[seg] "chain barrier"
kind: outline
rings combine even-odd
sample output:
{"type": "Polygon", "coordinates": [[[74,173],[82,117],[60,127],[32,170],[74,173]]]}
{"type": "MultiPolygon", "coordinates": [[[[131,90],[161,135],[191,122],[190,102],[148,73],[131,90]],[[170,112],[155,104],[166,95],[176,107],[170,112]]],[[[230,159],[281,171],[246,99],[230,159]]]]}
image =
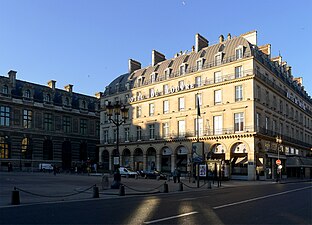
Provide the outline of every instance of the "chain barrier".
{"type": "Polygon", "coordinates": [[[63,198],[72,196],[76,195],[81,194],[88,191],[97,185],[92,185],[92,186],[86,189],[81,191],[77,191],[76,193],[67,194],[65,195],[48,195],[38,194],[28,191],[15,187],[14,186],[14,190],[17,190],[25,193],[28,194],[40,197],[57,198],[63,198]]]}
{"type": "Polygon", "coordinates": [[[181,183],[187,187],[192,189],[196,189],[204,187],[206,184],[205,182],[201,185],[199,187],[195,186],[197,187],[187,185],[186,183],[182,182],[181,183]]]}
{"type": "Polygon", "coordinates": [[[132,188],[131,187],[124,184],[120,184],[123,185],[129,189],[134,191],[141,192],[148,192],[149,193],[156,190],[156,191],[160,192],[159,191],[158,189],[162,186],[164,185],[164,183],[160,185],[155,188],[148,190],[140,190],[132,188]]]}

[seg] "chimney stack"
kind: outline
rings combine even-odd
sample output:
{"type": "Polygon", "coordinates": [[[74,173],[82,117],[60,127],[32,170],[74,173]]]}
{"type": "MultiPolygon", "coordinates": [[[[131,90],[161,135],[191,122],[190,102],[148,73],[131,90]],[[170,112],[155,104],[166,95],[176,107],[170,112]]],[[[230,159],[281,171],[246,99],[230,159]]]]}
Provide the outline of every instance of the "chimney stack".
{"type": "Polygon", "coordinates": [[[227,38],[227,40],[231,40],[231,35],[232,34],[228,33],[227,38]]]}
{"type": "Polygon", "coordinates": [[[49,82],[47,83],[50,88],[51,88],[54,92],[55,88],[56,81],[52,80],[49,80],[51,81],[47,81],[49,82]]]}
{"type": "Polygon", "coordinates": [[[165,56],[161,53],[157,52],[159,51],[153,50],[152,53],[152,66],[154,66],[160,62],[164,61],[165,60],[166,60],[165,56]]]}
{"type": "Polygon", "coordinates": [[[206,47],[208,47],[209,43],[209,41],[198,33],[195,36],[195,51],[198,52],[202,49],[206,47]]]}
{"type": "Polygon", "coordinates": [[[16,84],[16,73],[18,72],[11,70],[8,72],[10,82],[11,82],[13,88],[15,88],[16,84]]]}
{"type": "Polygon", "coordinates": [[[65,86],[64,89],[70,93],[72,93],[73,89],[73,85],[69,84],[65,86]]]}
{"type": "Polygon", "coordinates": [[[129,74],[130,74],[139,69],[141,69],[141,63],[136,61],[132,59],[129,59],[128,66],[128,70],[129,74]]]}
{"type": "Polygon", "coordinates": [[[221,35],[219,37],[219,43],[222,43],[224,41],[224,37],[225,36],[221,35]]]}

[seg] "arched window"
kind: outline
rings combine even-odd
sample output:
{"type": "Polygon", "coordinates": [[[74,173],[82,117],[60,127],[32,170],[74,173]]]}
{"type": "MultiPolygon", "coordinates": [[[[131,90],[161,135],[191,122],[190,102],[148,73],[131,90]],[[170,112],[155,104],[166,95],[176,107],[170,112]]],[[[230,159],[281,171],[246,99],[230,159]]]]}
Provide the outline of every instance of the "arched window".
{"type": "Polygon", "coordinates": [[[28,138],[23,138],[21,148],[21,158],[24,159],[32,159],[32,151],[30,143],[30,139],[28,138]]]}
{"type": "Polygon", "coordinates": [[[0,159],[7,159],[11,156],[10,155],[9,145],[5,137],[0,136],[0,159]]]}

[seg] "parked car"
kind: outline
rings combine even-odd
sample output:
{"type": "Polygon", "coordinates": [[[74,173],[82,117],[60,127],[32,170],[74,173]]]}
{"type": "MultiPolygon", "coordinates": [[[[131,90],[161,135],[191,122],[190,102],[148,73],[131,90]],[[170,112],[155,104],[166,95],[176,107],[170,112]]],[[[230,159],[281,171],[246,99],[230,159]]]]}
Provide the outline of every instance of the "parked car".
{"type": "Polygon", "coordinates": [[[119,171],[121,176],[126,177],[135,177],[137,174],[137,172],[131,170],[131,169],[123,167],[119,167],[119,171]]]}
{"type": "Polygon", "coordinates": [[[39,166],[39,170],[43,172],[47,171],[51,171],[49,172],[53,171],[53,165],[52,164],[44,163],[40,163],[39,166]]]}
{"type": "Polygon", "coordinates": [[[167,179],[167,175],[160,172],[161,171],[153,170],[149,170],[145,171],[139,171],[140,175],[145,178],[148,179],[160,179],[165,180],[167,179]]]}

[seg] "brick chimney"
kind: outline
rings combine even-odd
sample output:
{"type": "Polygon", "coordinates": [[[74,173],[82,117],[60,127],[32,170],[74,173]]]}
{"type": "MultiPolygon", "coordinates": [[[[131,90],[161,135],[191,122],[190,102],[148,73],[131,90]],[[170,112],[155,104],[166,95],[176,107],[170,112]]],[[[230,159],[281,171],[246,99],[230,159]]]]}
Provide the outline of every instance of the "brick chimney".
{"type": "Polygon", "coordinates": [[[128,70],[129,74],[130,74],[139,69],[141,69],[141,63],[136,61],[132,59],[129,59],[128,68],[128,70]]]}
{"type": "Polygon", "coordinates": [[[8,72],[10,83],[11,83],[13,88],[15,88],[16,84],[16,73],[18,72],[11,70],[8,72]]]}
{"type": "Polygon", "coordinates": [[[205,38],[199,34],[197,33],[195,36],[195,51],[198,52],[202,49],[206,47],[208,47],[209,43],[209,41],[205,38]]]}
{"type": "Polygon", "coordinates": [[[64,89],[70,93],[74,92],[73,91],[73,85],[69,84],[65,86],[64,89]]]}
{"type": "Polygon", "coordinates": [[[51,88],[54,92],[55,88],[56,81],[52,80],[49,80],[51,81],[47,81],[49,82],[47,83],[50,88],[51,88]]]}
{"type": "Polygon", "coordinates": [[[221,34],[219,37],[219,43],[222,43],[224,40],[224,36],[221,34]]]}
{"type": "Polygon", "coordinates": [[[154,66],[160,62],[164,61],[165,60],[166,60],[165,56],[161,53],[155,50],[153,50],[152,53],[152,66],[154,66]]]}

